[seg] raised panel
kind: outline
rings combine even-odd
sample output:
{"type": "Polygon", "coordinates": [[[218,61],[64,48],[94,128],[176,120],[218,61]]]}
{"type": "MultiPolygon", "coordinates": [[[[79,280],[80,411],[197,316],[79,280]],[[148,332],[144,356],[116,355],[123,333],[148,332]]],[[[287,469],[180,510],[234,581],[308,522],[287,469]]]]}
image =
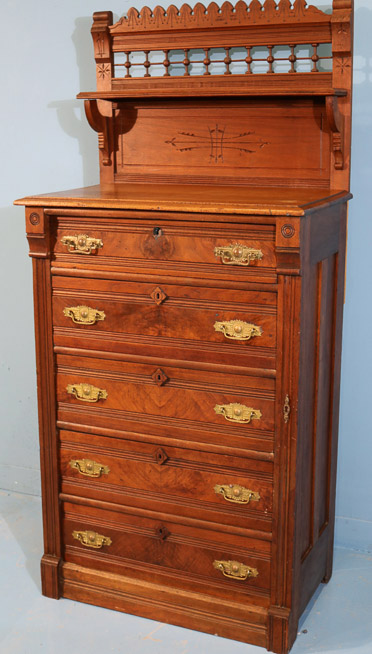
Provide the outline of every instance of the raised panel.
{"type": "Polygon", "coordinates": [[[116,178],[128,181],[154,178],[170,182],[192,181],[199,183],[219,183],[223,180],[230,184],[261,184],[282,186],[285,180],[291,180],[291,186],[300,186],[305,183],[310,186],[327,186],[329,182],[329,135],[323,105],[312,100],[293,100],[284,107],[280,102],[250,99],[249,101],[199,101],[197,105],[193,101],[143,102],[121,104],[115,122],[115,131],[117,144],[116,163],[116,178]]]}

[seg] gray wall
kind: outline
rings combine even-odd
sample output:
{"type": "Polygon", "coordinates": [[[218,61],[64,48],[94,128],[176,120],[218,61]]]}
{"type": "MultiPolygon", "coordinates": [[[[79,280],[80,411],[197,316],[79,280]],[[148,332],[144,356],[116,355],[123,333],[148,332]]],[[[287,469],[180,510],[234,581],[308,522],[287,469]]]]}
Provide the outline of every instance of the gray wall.
{"type": "MultiPolygon", "coordinates": [[[[23,208],[11,206],[14,199],[30,194],[50,192],[98,183],[97,138],[86,123],[81,102],[73,100],[78,91],[95,89],[95,72],[90,34],[91,16],[94,10],[112,9],[119,18],[134,2],[111,0],[101,5],[91,0],[38,0],[32,3],[27,0],[6,0],[1,6],[3,62],[1,76],[2,145],[0,194],[1,274],[1,348],[0,388],[1,418],[0,456],[0,488],[35,494],[40,493],[38,456],[33,329],[31,268],[24,231],[23,208]]],[[[350,206],[347,285],[344,329],[336,538],[338,544],[372,550],[372,419],[370,390],[372,309],[370,288],[372,234],[368,192],[372,184],[371,158],[372,144],[372,0],[356,0],[356,28],[352,190],[355,197],[350,206]]],[[[324,9],[330,6],[318,0],[312,3],[324,9]]]]}

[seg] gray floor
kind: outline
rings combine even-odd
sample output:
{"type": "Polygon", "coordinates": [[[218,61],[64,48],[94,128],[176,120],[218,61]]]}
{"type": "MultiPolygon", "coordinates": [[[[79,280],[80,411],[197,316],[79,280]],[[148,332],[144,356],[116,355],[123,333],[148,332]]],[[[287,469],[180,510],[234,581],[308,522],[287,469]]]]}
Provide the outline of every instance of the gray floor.
{"type": "MultiPolygon", "coordinates": [[[[0,577],[1,583],[0,654],[33,654],[37,652],[48,654],[110,654],[264,654],[264,649],[208,635],[66,600],[54,601],[40,595],[39,564],[42,551],[40,499],[36,497],[0,491],[0,577]]],[[[338,548],[335,554],[335,567],[332,581],[319,591],[302,619],[293,654],[310,653],[330,654],[336,652],[359,654],[372,654],[372,556],[338,548]]]]}

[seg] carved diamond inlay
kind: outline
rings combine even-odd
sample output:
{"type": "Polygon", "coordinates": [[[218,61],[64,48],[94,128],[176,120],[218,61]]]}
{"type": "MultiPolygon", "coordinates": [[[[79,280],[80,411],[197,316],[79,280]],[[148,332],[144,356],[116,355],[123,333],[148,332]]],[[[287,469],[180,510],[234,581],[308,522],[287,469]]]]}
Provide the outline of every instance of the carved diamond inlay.
{"type": "Polygon", "coordinates": [[[169,378],[167,376],[164,372],[164,371],[159,368],[151,375],[152,378],[157,385],[160,386],[164,385],[166,381],[168,381],[169,378]]]}
{"type": "Polygon", "coordinates": [[[151,296],[155,303],[159,305],[166,300],[168,296],[166,294],[160,287],[157,287],[151,294],[151,296]]]}
{"type": "Polygon", "coordinates": [[[163,448],[159,447],[156,451],[155,449],[154,455],[153,455],[156,462],[157,463],[160,465],[164,464],[168,459],[169,458],[165,451],[164,452],[163,448]]]}

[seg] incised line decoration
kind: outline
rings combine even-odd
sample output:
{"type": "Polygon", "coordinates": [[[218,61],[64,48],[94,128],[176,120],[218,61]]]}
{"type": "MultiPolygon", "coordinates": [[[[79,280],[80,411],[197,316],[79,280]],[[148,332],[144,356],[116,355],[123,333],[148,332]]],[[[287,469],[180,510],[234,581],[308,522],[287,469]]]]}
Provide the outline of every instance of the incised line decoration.
{"type": "Polygon", "coordinates": [[[242,153],[254,154],[260,149],[269,144],[261,139],[253,138],[255,132],[251,131],[243,132],[234,136],[226,136],[226,127],[222,127],[217,124],[213,127],[208,127],[208,134],[205,135],[192,132],[181,131],[171,139],[164,141],[180,152],[199,150],[205,149],[209,151],[209,163],[219,164],[224,162],[224,152],[227,150],[234,150],[242,153]]]}

